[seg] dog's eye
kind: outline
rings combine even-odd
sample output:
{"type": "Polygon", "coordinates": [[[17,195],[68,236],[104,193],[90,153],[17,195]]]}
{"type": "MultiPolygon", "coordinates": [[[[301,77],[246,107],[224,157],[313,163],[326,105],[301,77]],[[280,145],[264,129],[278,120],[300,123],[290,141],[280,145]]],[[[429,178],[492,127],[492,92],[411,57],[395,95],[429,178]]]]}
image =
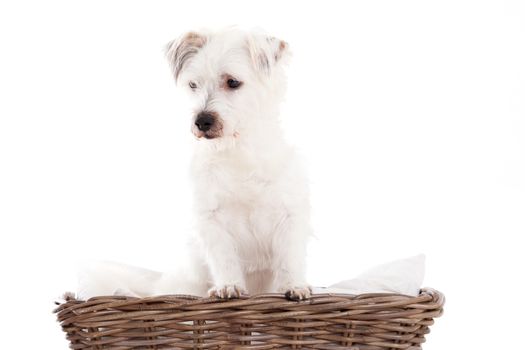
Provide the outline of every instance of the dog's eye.
{"type": "Polygon", "coordinates": [[[227,80],[227,84],[230,89],[235,89],[239,88],[242,84],[243,83],[235,79],[231,78],[227,80]]]}
{"type": "Polygon", "coordinates": [[[191,89],[195,89],[197,88],[197,84],[195,82],[191,81],[190,80],[189,84],[188,84],[191,89]]]}

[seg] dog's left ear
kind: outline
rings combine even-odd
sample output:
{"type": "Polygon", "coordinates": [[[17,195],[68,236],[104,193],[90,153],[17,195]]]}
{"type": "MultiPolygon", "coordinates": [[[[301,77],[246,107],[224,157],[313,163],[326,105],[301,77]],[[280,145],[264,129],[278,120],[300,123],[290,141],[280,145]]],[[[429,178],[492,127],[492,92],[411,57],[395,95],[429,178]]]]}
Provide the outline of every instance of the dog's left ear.
{"type": "Polygon", "coordinates": [[[179,38],[168,43],[166,47],[166,56],[172,69],[176,81],[187,63],[207,42],[207,37],[203,34],[195,32],[188,32],[179,38]]]}
{"type": "Polygon", "coordinates": [[[260,34],[256,35],[252,35],[248,37],[247,42],[248,48],[252,62],[256,70],[268,74],[270,74],[273,68],[277,65],[286,61],[289,55],[290,55],[288,45],[285,41],[272,37],[260,34]]]}

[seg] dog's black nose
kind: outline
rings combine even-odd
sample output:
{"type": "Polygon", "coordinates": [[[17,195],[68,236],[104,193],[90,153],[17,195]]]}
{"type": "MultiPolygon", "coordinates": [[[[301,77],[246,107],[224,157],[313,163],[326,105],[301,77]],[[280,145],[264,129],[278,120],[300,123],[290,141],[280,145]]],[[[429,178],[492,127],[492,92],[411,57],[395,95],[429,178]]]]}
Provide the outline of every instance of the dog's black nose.
{"type": "Polygon", "coordinates": [[[211,129],[215,121],[215,119],[213,115],[207,112],[203,112],[199,113],[196,119],[195,124],[198,128],[201,131],[205,132],[211,129]]]}

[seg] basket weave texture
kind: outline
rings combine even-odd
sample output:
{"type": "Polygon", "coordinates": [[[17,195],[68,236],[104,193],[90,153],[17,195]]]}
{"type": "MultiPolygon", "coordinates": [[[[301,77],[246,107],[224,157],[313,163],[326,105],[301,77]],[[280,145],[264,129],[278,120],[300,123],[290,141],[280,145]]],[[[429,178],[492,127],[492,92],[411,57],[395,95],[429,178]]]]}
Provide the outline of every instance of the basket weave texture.
{"type": "Polygon", "coordinates": [[[288,301],[280,294],[267,294],[228,300],[180,295],[174,295],[139,298],[111,296],[93,298],[87,301],[71,299],[59,306],[55,311],[72,349],[109,349],[116,350],[139,349],[283,349],[350,349],[355,350],[420,349],[434,319],[443,313],[444,295],[432,289],[423,289],[417,297],[394,294],[364,294],[355,296],[342,294],[317,294],[305,301],[288,301]]]}

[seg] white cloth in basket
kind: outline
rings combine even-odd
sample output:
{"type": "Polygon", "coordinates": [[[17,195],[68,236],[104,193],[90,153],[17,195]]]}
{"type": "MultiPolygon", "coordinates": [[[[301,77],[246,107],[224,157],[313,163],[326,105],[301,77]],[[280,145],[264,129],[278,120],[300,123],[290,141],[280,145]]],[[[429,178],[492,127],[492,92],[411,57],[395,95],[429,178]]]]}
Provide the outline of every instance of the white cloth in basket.
{"type": "Polygon", "coordinates": [[[421,254],[416,256],[391,262],[376,266],[366,271],[357,277],[353,279],[342,281],[325,288],[321,287],[313,287],[313,293],[339,293],[352,294],[375,293],[395,293],[413,296],[417,296],[423,283],[425,271],[425,256],[421,254]]]}
{"type": "MultiPolygon", "coordinates": [[[[97,262],[83,265],[78,272],[79,282],[77,299],[85,300],[95,296],[106,295],[122,295],[142,297],[155,295],[178,294],[193,294],[190,290],[173,290],[173,285],[181,285],[174,282],[186,277],[191,280],[190,276],[182,276],[184,271],[176,273],[164,273],[113,262],[97,262]]],[[[419,255],[412,257],[395,261],[377,266],[363,273],[356,278],[339,282],[328,287],[313,287],[313,293],[337,293],[352,294],[375,293],[396,293],[414,296],[418,295],[423,282],[425,270],[425,255],[419,255]]]]}

